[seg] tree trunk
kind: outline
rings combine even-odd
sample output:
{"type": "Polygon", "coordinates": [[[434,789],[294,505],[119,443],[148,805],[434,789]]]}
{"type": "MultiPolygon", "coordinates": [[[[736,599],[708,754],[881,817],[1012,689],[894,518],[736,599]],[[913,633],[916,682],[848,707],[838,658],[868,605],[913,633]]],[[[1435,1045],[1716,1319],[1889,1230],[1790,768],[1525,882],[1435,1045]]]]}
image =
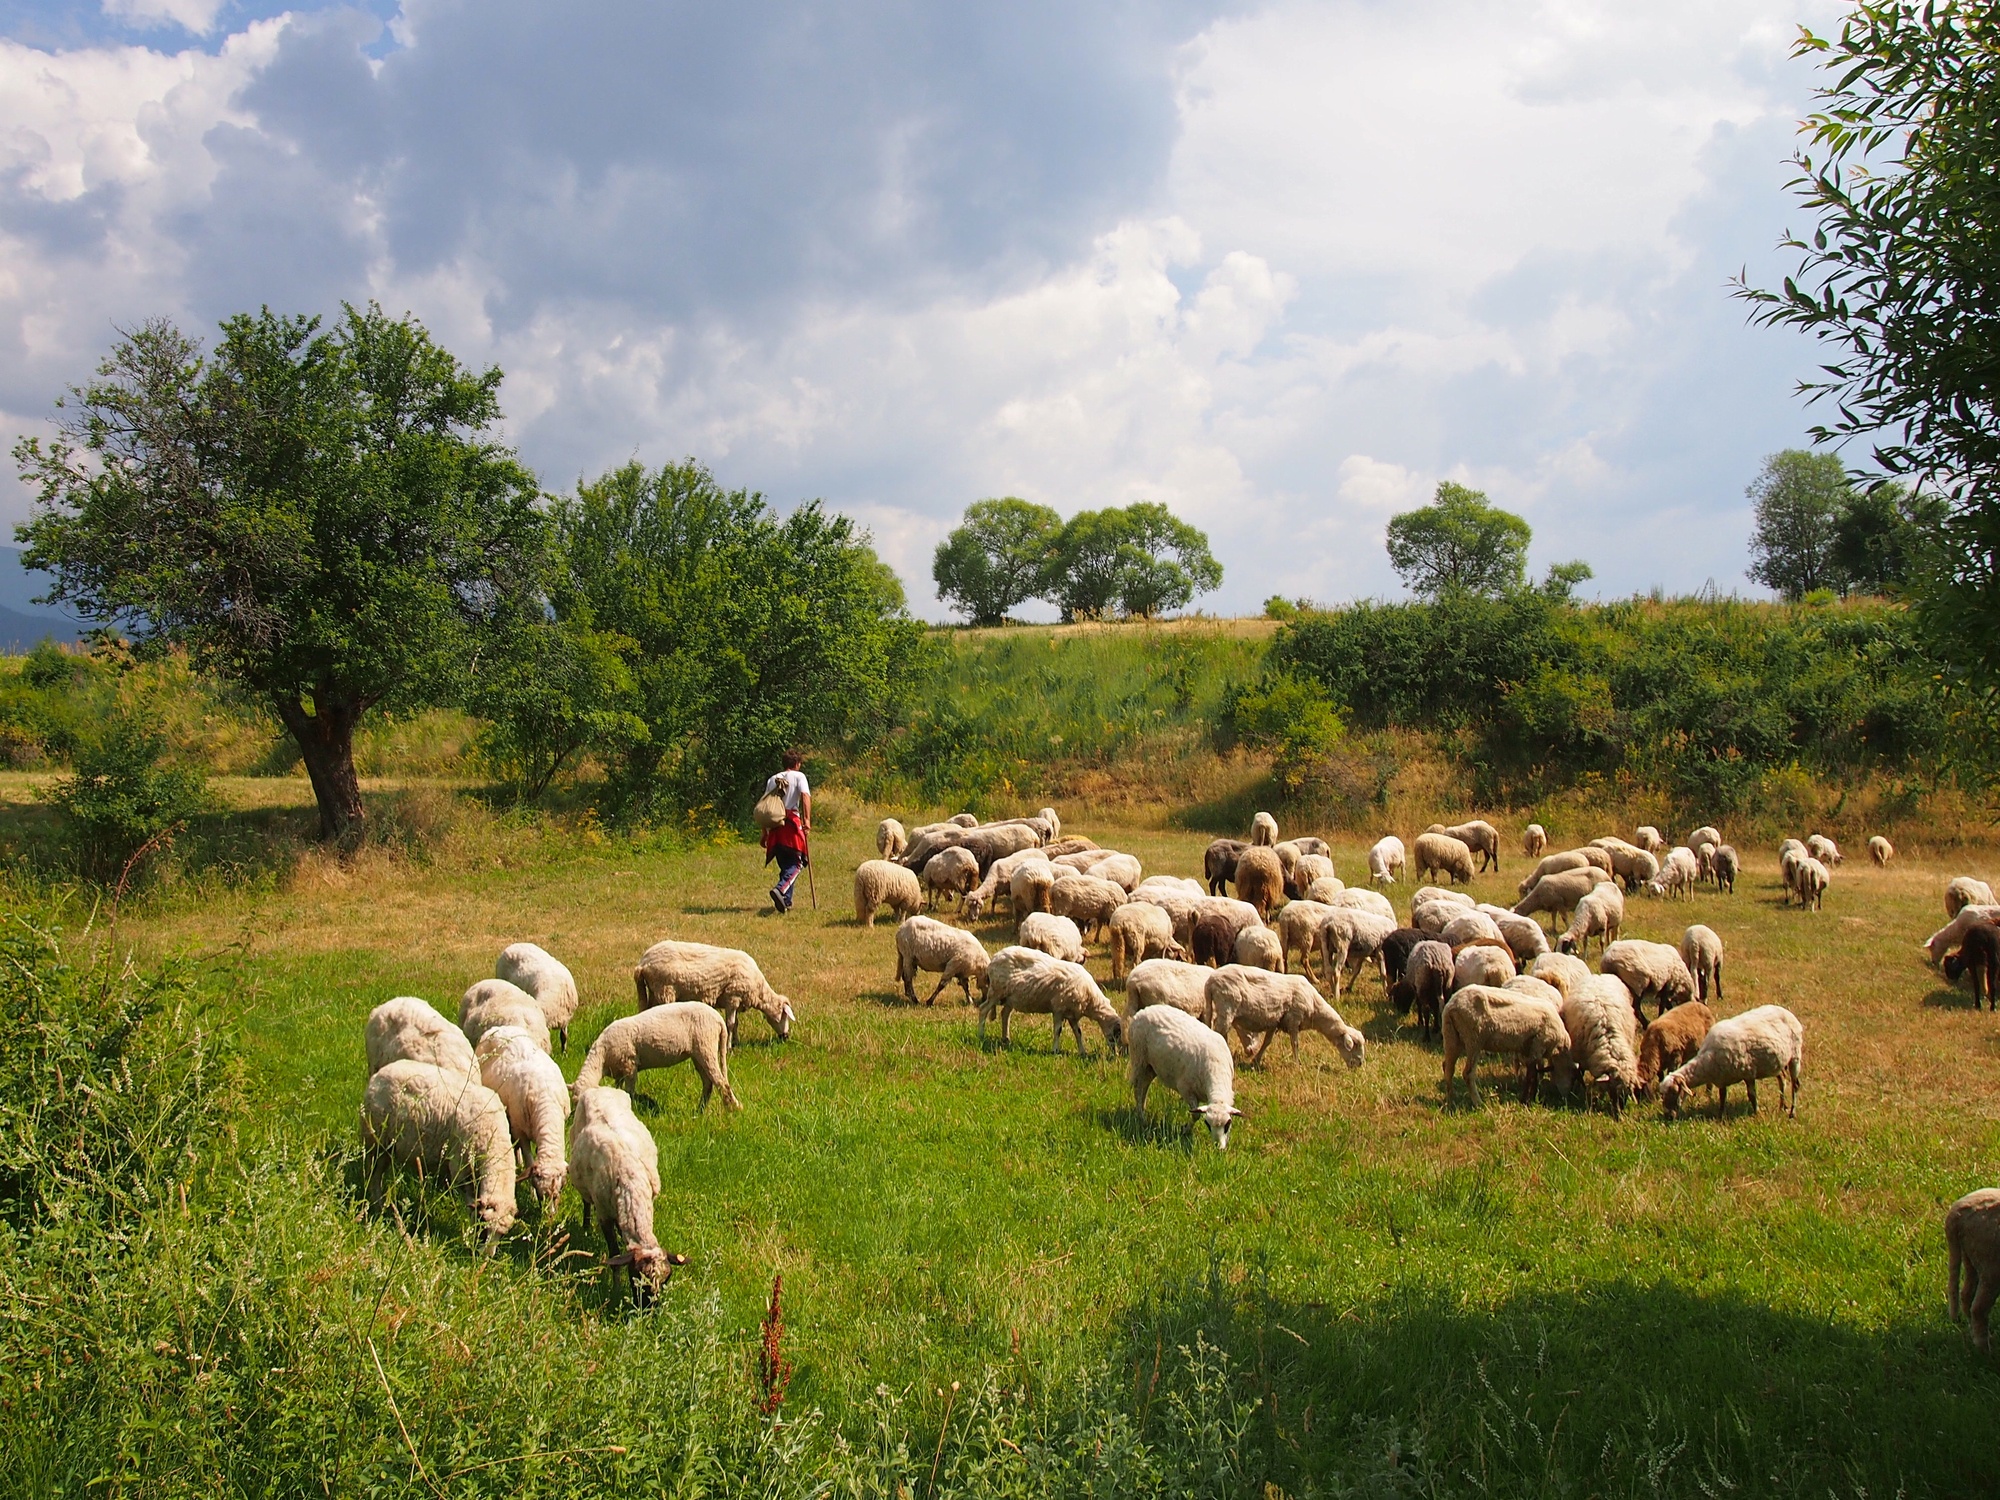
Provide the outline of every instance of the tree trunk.
{"type": "Polygon", "coordinates": [[[364,828],[365,816],[353,759],[353,733],[363,711],[363,704],[336,701],[316,703],[316,710],[309,714],[296,699],[276,703],[277,713],[299,747],[320,811],[320,841],[351,846],[359,841],[364,828]]]}

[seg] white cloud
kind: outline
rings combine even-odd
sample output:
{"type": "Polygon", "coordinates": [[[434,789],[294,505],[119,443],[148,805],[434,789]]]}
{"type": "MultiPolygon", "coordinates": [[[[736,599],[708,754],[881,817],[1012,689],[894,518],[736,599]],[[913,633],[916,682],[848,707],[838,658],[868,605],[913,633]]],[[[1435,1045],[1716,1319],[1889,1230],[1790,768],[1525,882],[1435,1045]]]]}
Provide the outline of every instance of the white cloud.
{"type": "Polygon", "coordinates": [[[197,34],[207,34],[213,30],[225,0],[103,0],[103,10],[109,16],[126,19],[142,25],[175,25],[197,34]]]}

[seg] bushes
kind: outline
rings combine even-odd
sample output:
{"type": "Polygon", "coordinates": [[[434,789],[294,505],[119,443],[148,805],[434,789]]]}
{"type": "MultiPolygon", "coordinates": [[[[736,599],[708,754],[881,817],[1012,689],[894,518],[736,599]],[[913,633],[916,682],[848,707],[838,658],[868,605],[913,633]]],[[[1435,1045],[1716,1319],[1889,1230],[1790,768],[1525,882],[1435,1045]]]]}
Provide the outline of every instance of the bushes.
{"type": "Polygon", "coordinates": [[[205,778],[196,770],[163,765],[164,739],[159,731],[137,717],[122,715],[113,719],[100,735],[78,749],[73,758],[74,773],[51,784],[44,795],[67,816],[79,869],[86,877],[106,882],[119,878],[148,845],[161,845],[207,805],[205,778]]]}

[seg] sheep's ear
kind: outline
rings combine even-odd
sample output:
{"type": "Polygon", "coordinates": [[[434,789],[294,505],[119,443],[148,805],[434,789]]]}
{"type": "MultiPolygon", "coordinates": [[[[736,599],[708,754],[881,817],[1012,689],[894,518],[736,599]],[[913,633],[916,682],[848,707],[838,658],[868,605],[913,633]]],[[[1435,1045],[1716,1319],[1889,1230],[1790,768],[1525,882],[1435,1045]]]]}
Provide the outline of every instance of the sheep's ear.
{"type": "Polygon", "coordinates": [[[1238,1108],[1232,1106],[1229,1112],[1231,1118],[1245,1118],[1244,1112],[1238,1108]]]}
{"type": "Polygon", "coordinates": [[[634,1253],[628,1250],[608,1259],[604,1262],[605,1268],[621,1268],[630,1267],[634,1260],[634,1253]]]}

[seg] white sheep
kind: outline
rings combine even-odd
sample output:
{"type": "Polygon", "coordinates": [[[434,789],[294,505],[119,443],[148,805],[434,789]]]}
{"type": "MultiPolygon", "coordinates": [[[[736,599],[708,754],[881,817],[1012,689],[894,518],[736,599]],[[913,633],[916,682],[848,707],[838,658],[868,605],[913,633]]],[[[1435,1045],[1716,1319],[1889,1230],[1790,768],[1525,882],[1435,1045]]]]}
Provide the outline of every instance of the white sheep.
{"type": "Polygon", "coordinates": [[[1700,878],[1700,864],[1693,852],[1685,846],[1677,846],[1668,852],[1667,859],[1657,863],[1656,874],[1640,882],[1648,893],[1656,897],[1682,897],[1692,894],[1700,878]]]}
{"type": "Polygon", "coordinates": [[[1335,876],[1322,876],[1311,883],[1302,893],[1302,899],[1326,905],[1334,904],[1332,898],[1347,889],[1344,883],[1335,876]]]}
{"type": "Polygon", "coordinates": [[[1455,1075],[1462,1057],[1465,1083],[1472,1103],[1479,1104],[1475,1071],[1482,1052],[1518,1055],[1524,1063],[1523,1103],[1532,1101],[1544,1069],[1566,1059],[1571,1045],[1558,1010],[1543,999],[1499,988],[1474,986],[1456,992],[1442,1010],[1441,1027],[1443,1042],[1443,1086],[1448,1103],[1452,1095],[1455,1075]]]}
{"type": "Polygon", "coordinates": [[[1448,834],[1427,832],[1416,837],[1414,849],[1414,863],[1418,878],[1422,878],[1433,872],[1447,876],[1454,882],[1470,882],[1475,876],[1473,851],[1464,842],[1448,834]]]}
{"type": "MultiPolygon", "coordinates": [[[[1506,942],[1497,924],[1489,915],[1475,909],[1457,908],[1452,916],[1435,930],[1435,935],[1455,949],[1476,941],[1506,942]]],[[[1428,931],[1432,930],[1422,921],[1413,921],[1412,925],[1428,931]]],[[[1427,911],[1437,910],[1434,903],[1427,911]]]]}
{"type": "Polygon", "coordinates": [[[1206,989],[1211,1027],[1226,1037],[1233,1028],[1244,1049],[1246,1064],[1256,1064],[1280,1029],[1290,1037],[1294,1058],[1298,1055],[1300,1029],[1320,1032],[1335,1046],[1350,1069],[1363,1065],[1366,1044],[1360,1031],[1348,1025],[1304,976],[1280,974],[1240,964],[1221,967],[1210,976],[1206,989]]]}
{"type": "Polygon", "coordinates": [[[1318,926],[1318,940],[1337,1002],[1342,996],[1344,983],[1351,983],[1358,975],[1362,964],[1371,958],[1379,959],[1383,942],[1397,927],[1395,918],[1349,908],[1332,908],[1318,926]]]}
{"type": "Polygon", "coordinates": [[[1515,915],[1532,917],[1546,912],[1559,921],[1566,922],[1580,901],[1609,878],[1604,872],[1592,866],[1586,866],[1555,872],[1540,879],[1512,909],[1515,915]]]}
{"type": "Polygon", "coordinates": [[[472,1188],[470,1208],[490,1236],[506,1234],[517,1218],[514,1150],[505,1106],[499,1095],[468,1074],[445,1070],[431,1063],[404,1059],[387,1063],[369,1078],[360,1111],[360,1138],[368,1162],[367,1189],[371,1203],[381,1203],[387,1165],[393,1161],[446,1182],[468,1181],[472,1188]]]}
{"type": "Polygon", "coordinates": [[[1592,936],[1597,939],[1601,950],[1618,939],[1624,915],[1622,899],[1618,899],[1615,885],[1606,881],[1579,901],[1569,927],[1558,940],[1558,947],[1563,953],[1583,952],[1592,936]]]}
{"type": "Polygon", "coordinates": [[[1532,918],[1518,916],[1506,907],[1483,904],[1476,909],[1492,919],[1501,937],[1508,945],[1520,965],[1528,964],[1541,954],[1549,951],[1550,945],[1541,924],[1532,918]]]}
{"type": "Polygon", "coordinates": [[[1246,928],[1236,936],[1235,965],[1253,967],[1263,971],[1278,972],[1283,971],[1285,958],[1283,945],[1277,933],[1262,924],[1246,928]]]}
{"type": "Polygon", "coordinates": [[[569,1028],[579,1005],[578,989],[571,971],[551,954],[533,943],[518,942],[503,949],[496,962],[496,977],[510,982],[533,998],[542,1010],[548,1028],[556,1034],[562,1051],[566,1054],[569,1028]]]}
{"type": "Polygon", "coordinates": [[[1581,992],[1596,977],[1582,959],[1570,954],[1557,952],[1539,955],[1533,962],[1529,970],[1530,975],[1551,985],[1565,996],[1581,992]]]}
{"type": "Polygon", "coordinates": [[[1739,1081],[1747,1086],[1753,1115],[1757,1110],[1756,1081],[1767,1076],[1779,1079],[1780,1102],[1795,1119],[1802,1064],[1803,1027],[1798,1018],[1783,1006],[1765,1005],[1713,1024],[1694,1058],[1667,1076],[1660,1085],[1663,1118],[1676,1118],[1683,1098],[1691,1090],[1708,1084],[1718,1089],[1717,1118],[1723,1118],[1728,1086],[1739,1081]],[[1789,1104],[1786,1097],[1786,1082],[1790,1084],[1789,1104]]]}
{"type": "Polygon", "coordinates": [[[465,1033],[421,998],[397,997],[373,1008],[364,1027],[368,1071],[370,1076],[391,1062],[402,1060],[430,1063],[444,1070],[478,1077],[478,1068],[473,1047],[465,1033]]]}
{"type": "Polygon", "coordinates": [[[1433,936],[1440,936],[1448,924],[1472,909],[1458,904],[1439,901],[1413,901],[1409,926],[1433,936]]]}
{"type": "Polygon", "coordinates": [[[753,957],[741,950],[691,942],[662,941],[647,949],[633,972],[639,1010],[670,1001],[698,1001],[714,1007],[725,1017],[732,1045],[737,1042],[739,1016],[744,1008],[753,1009],[763,1015],[780,1042],[788,1039],[797,1016],[790,1001],[770,985],[753,957]]]}
{"type": "Polygon", "coordinates": [[[1079,1055],[1085,1050],[1080,1023],[1087,1018],[1098,1023],[1108,1047],[1116,1048],[1123,1040],[1124,1023],[1087,970],[1081,965],[1019,946],[1002,949],[992,960],[988,990],[979,1007],[981,1037],[989,1015],[999,1012],[1002,1043],[1009,1042],[1011,1017],[1014,1013],[1050,1015],[1054,1030],[1053,1050],[1061,1052],[1063,1026],[1068,1025],[1075,1036],[1079,1055]]]}
{"type": "Polygon", "coordinates": [[[1668,848],[1668,842],[1656,827],[1649,825],[1640,825],[1635,831],[1634,843],[1639,849],[1657,855],[1668,848]]]}
{"type": "Polygon", "coordinates": [[[1275,846],[1279,841],[1276,821],[1270,813],[1261,811],[1253,816],[1250,841],[1253,846],[1275,846]]]}
{"type": "Polygon", "coordinates": [[[1972,905],[1991,906],[1996,905],[1994,894],[1988,883],[1969,876],[1957,876],[1950,881],[1944,894],[1944,906],[1947,919],[1955,918],[1963,910],[1972,905]]]}
{"type": "Polygon", "coordinates": [[[1017,923],[1022,916],[1034,911],[1047,909],[1054,878],[1054,867],[1046,860],[1021,864],[1008,877],[1010,907],[1017,923]]]}
{"type": "Polygon", "coordinates": [[[1127,1018],[1148,1006],[1165,1005],[1204,1020],[1208,1017],[1206,981],[1214,971],[1207,966],[1169,959],[1150,959],[1134,967],[1128,976],[1125,997],[1127,1018]]]}
{"type": "Polygon", "coordinates": [[[1583,1104],[1587,1110],[1592,1086],[1602,1089],[1609,1098],[1615,1119],[1637,1091],[1638,1077],[1632,1003],[1626,989],[1616,978],[1602,976],[1575,995],[1564,995],[1561,1008],[1562,1021],[1571,1043],[1565,1073],[1583,1083],[1583,1104]]]}
{"type": "Polygon", "coordinates": [[[2000,905],[1979,904],[1965,906],[1958,911],[1947,925],[1931,935],[1924,944],[1929,962],[1934,966],[1939,965],[1947,954],[1961,945],[1968,931],[1974,926],[1986,923],[2000,923],[2000,905]]]}
{"type": "Polygon", "coordinates": [[[1678,945],[1678,951],[1694,980],[1697,1000],[1705,1002],[1709,999],[1711,990],[1718,1001],[1723,998],[1722,973],[1724,954],[1722,941],[1717,933],[1705,925],[1693,924],[1686,928],[1678,945]]]}
{"type": "Polygon", "coordinates": [[[525,1164],[533,1152],[528,1177],[544,1205],[553,1205],[560,1196],[567,1169],[563,1129],[571,1098],[560,1067],[519,1027],[501,1026],[484,1032],[477,1047],[480,1081],[499,1095],[504,1105],[516,1149],[525,1164]]]}
{"type": "Polygon", "coordinates": [[[1808,836],[1806,842],[1808,851],[1812,857],[1831,867],[1836,867],[1844,862],[1844,857],[1835,842],[1829,837],[1815,833],[1808,836]]]}
{"type": "Polygon", "coordinates": [[[1048,864],[1049,860],[1046,850],[1038,847],[1007,855],[992,861],[978,886],[963,899],[962,910],[966,920],[974,920],[995,907],[1003,896],[1012,901],[1012,878],[1015,871],[1030,863],[1048,864]]]}
{"type": "Polygon", "coordinates": [[[927,917],[914,915],[900,923],[896,936],[897,961],[896,978],[907,1000],[916,1004],[914,981],[918,972],[939,972],[940,981],[923,1003],[931,1006],[946,984],[957,979],[968,1003],[973,1000],[975,988],[983,995],[987,979],[988,955],[974,934],[927,917]]]}
{"type": "Polygon", "coordinates": [[[1067,917],[1039,911],[1023,919],[1017,931],[1017,945],[1077,964],[1085,963],[1087,955],[1082,935],[1074,922],[1067,917]]]}
{"type": "Polygon", "coordinates": [[[510,982],[502,979],[488,979],[477,982],[466,990],[459,1007],[459,1024],[467,1040],[475,1046],[486,1030],[503,1025],[514,1025],[525,1029],[545,1053],[551,1050],[549,1027],[545,1015],[533,997],[510,982]]]}
{"type": "Polygon", "coordinates": [[[1147,1099],[1155,1077],[1181,1097],[1195,1120],[1207,1126],[1219,1149],[1226,1149],[1232,1123],[1243,1114],[1233,1103],[1234,1061],[1227,1041],[1202,1022],[1169,1005],[1151,1005],[1134,1013],[1128,1026],[1129,1078],[1133,1091],[1135,1112],[1144,1120],[1147,1099]]]}
{"type": "Polygon", "coordinates": [[[1740,858],[1733,846],[1725,845],[1713,846],[1711,857],[1712,877],[1718,891],[1733,894],[1736,880],[1740,870],[1740,858]]]}
{"type": "Polygon", "coordinates": [[[654,1204],[660,1190],[657,1147],[648,1129],[637,1119],[628,1096],[616,1088],[592,1087],[579,1093],[574,1119],[571,1176],[582,1202],[584,1230],[588,1233],[594,1213],[606,1240],[609,1266],[626,1270],[633,1300],[643,1304],[686,1258],[663,1250],[654,1229],[654,1204]]]}
{"type": "Polygon", "coordinates": [[[1497,869],[1499,864],[1499,833],[1491,824],[1483,820],[1473,820],[1457,825],[1431,824],[1426,833],[1441,834],[1460,840],[1480,859],[1479,868],[1482,872],[1489,867],[1497,869]]]}
{"type": "Polygon", "coordinates": [[[632,1090],[640,1072],[691,1061],[701,1081],[701,1096],[696,1112],[704,1111],[713,1093],[719,1091],[726,1108],[742,1108],[728,1081],[727,1062],[730,1042],[727,1024],[716,1009],[699,1001],[662,1004],[611,1022],[598,1036],[587,1053],[571,1092],[574,1098],[608,1080],[632,1090]]]}
{"type": "Polygon", "coordinates": [[[1047,910],[1057,915],[1068,917],[1082,930],[1088,930],[1095,936],[1108,923],[1113,913],[1129,899],[1125,888],[1114,882],[1080,874],[1057,880],[1051,888],[1047,899],[1047,910]]]}
{"type": "Polygon", "coordinates": [[[1825,864],[1809,856],[1793,865],[1793,886],[1803,906],[1810,910],[1822,910],[1824,894],[1830,883],[1830,875],[1825,864]]]}
{"type": "Polygon", "coordinates": [[[853,877],[853,897],[856,923],[872,928],[878,911],[885,906],[899,918],[915,914],[924,908],[923,888],[916,875],[906,868],[885,859],[866,860],[857,867],[853,877]]]}
{"type": "Polygon", "coordinates": [[[1545,876],[1588,867],[1596,868],[1608,878],[1613,874],[1610,855],[1603,848],[1589,847],[1561,851],[1543,856],[1535,868],[1517,886],[1517,894],[1525,897],[1545,876]]]}
{"type": "MultiPolygon", "coordinates": [[[[1135,888],[1130,901],[1119,907],[1121,913],[1130,905],[1150,906],[1164,912],[1169,919],[1175,942],[1184,948],[1191,947],[1193,925],[1205,902],[1211,899],[1201,890],[1191,892],[1178,882],[1171,886],[1158,883],[1161,878],[1156,877],[1135,888]]],[[[1114,912],[1112,926],[1115,930],[1118,912],[1114,912]]],[[[1149,920],[1141,917],[1134,920],[1149,920]]]]}
{"type": "Polygon", "coordinates": [[[1406,861],[1405,847],[1400,839],[1389,834],[1377,841],[1368,851],[1367,864],[1371,882],[1377,884],[1392,884],[1400,880],[1406,861]]]}
{"type": "Polygon", "coordinates": [[[940,850],[924,864],[921,873],[921,882],[933,905],[942,905],[948,898],[956,898],[961,902],[979,883],[981,876],[979,860],[971,850],[961,846],[940,850]]]}
{"type": "Polygon", "coordinates": [[[1967,1317],[1974,1345],[1982,1352],[1990,1351],[1990,1312],[2000,1291],[2000,1189],[1989,1188],[1972,1191],[1959,1199],[1947,1210],[1944,1227],[1948,1254],[1948,1314],[1955,1323],[1961,1316],[1967,1317]]]}
{"type": "Polygon", "coordinates": [[[1309,979],[1313,978],[1312,951],[1317,944],[1320,927],[1336,908],[1308,899],[1302,898],[1289,902],[1278,914],[1274,925],[1280,947],[1279,972],[1289,972],[1291,955],[1297,951],[1301,956],[1302,970],[1309,979]]]}
{"type": "Polygon", "coordinates": [[[1691,847],[1703,842],[1719,846],[1724,842],[1717,828],[1711,825],[1703,825],[1692,832],[1685,842],[1691,847]]]}
{"type": "Polygon", "coordinates": [[[1330,894],[1325,904],[1337,908],[1344,907],[1391,918],[1395,916],[1393,904],[1379,892],[1369,888],[1350,887],[1330,894]]]}
{"type": "Polygon", "coordinates": [[[1604,950],[1600,960],[1600,972],[1619,978],[1631,993],[1636,1016],[1643,1023],[1642,1002],[1649,997],[1657,997],[1660,1014],[1674,1006],[1697,999],[1693,978],[1676,947],[1638,939],[1621,939],[1604,950]]]}
{"type": "Polygon", "coordinates": [[[1188,952],[1177,936],[1173,917],[1168,909],[1148,899],[1137,897],[1114,911],[1110,923],[1110,976],[1114,981],[1137,964],[1158,957],[1185,959],[1188,952]]]}
{"type": "Polygon", "coordinates": [[[1547,845],[1548,839],[1546,831],[1540,823],[1530,823],[1525,827],[1522,846],[1524,855],[1532,859],[1539,859],[1547,845]]]}
{"type": "Polygon", "coordinates": [[[1469,986],[1503,988],[1508,980],[1515,977],[1517,970],[1510,950],[1500,939],[1477,939],[1455,950],[1451,989],[1454,993],[1469,986]]]}
{"type": "Polygon", "coordinates": [[[1893,845],[1885,836],[1875,835],[1868,838],[1867,845],[1872,860],[1879,867],[1886,866],[1894,856],[1895,852],[1893,845]]]}
{"type": "Polygon", "coordinates": [[[1302,893],[1312,888],[1318,881],[1337,878],[1332,861],[1328,856],[1315,854],[1300,855],[1291,872],[1293,888],[1302,893]]]}
{"type": "Polygon", "coordinates": [[[882,860],[892,861],[899,859],[909,847],[909,837],[900,821],[892,817],[885,817],[878,823],[877,834],[878,854],[882,860]]]}

